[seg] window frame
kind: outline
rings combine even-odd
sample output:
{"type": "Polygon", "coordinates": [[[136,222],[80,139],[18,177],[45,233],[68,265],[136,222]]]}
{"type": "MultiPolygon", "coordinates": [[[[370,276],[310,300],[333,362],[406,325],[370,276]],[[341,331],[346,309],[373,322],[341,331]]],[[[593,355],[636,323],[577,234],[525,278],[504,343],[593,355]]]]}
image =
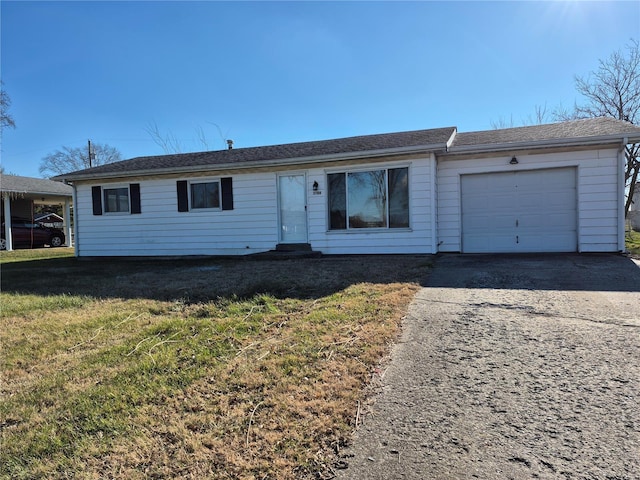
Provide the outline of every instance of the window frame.
{"type": "Polygon", "coordinates": [[[221,178],[215,177],[216,178],[211,178],[193,179],[188,181],[188,189],[187,193],[188,197],[188,205],[189,211],[201,212],[212,211],[222,211],[222,185],[221,178]],[[193,190],[192,188],[194,185],[211,184],[213,183],[217,183],[218,203],[218,207],[193,207],[193,190]]]}
{"type": "Polygon", "coordinates": [[[411,208],[411,164],[399,164],[397,165],[376,166],[370,165],[366,167],[333,169],[325,170],[325,182],[327,189],[325,208],[328,233],[362,233],[396,231],[412,231],[411,208]],[[376,227],[351,227],[349,219],[349,174],[363,172],[375,172],[378,171],[385,171],[385,213],[386,226],[376,227]],[[406,169],[407,181],[407,215],[408,225],[400,227],[390,227],[390,220],[389,176],[389,170],[398,170],[401,169],[406,169]],[[329,176],[333,174],[344,174],[345,215],[345,228],[331,228],[331,213],[330,206],[331,202],[330,193],[330,185],[329,176]]]}
{"type": "Polygon", "coordinates": [[[116,185],[102,186],[101,196],[102,206],[102,211],[104,215],[127,215],[131,214],[132,203],[131,194],[130,184],[118,184],[116,185]],[[109,203],[107,199],[107,192],[113,190],[119,190],[121,189],[126,189],[127,193],[127,198],[128,206],[127,210],[120,210],[112,211],[108,210],[109,203]]]}

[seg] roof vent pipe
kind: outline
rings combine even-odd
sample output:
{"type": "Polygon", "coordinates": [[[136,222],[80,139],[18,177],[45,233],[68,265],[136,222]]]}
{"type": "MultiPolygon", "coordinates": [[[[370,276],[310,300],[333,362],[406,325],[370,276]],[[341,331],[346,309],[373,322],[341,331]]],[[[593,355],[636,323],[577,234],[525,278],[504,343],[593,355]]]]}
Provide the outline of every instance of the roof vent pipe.
{"type": "Polygon", "coordinates": [[[227,144],[228,144],[228,148],[229,150],[233,149],[233,140],[229,139],[230,140],[226,140],[227,144]]]}

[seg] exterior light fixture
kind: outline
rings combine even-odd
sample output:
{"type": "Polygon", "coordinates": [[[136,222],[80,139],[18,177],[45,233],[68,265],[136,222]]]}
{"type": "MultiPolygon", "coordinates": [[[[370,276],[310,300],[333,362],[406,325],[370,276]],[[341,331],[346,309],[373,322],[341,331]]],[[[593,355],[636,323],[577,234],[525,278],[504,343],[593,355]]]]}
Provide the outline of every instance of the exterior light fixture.
{"type": "Polygon", "coordinates": [[[509,163],[512,165],[515,165],[519,163],[516,157],[514,156],[513,156],[509,163]]]}
{"type": "Polygon", "coordinates": [[[318,191],[319,187],[319,185],[317,181],[314,181],[313,186],[313,191],[316,192],[318,191]]]}

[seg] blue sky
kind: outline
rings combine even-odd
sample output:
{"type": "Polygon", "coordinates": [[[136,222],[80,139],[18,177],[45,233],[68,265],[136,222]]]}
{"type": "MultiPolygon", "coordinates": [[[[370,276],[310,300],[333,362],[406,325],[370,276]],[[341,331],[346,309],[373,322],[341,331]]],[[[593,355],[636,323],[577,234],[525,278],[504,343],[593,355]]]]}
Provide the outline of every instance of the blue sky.
{"type": "Polygon", "coordinates": [[[90,140],[115,146],[125,158],[164,153],[145,130],[154,123],[180,140],[185,151],[206,150],[198,140],[197,128],[203,128],[211,149],[226,148],[214,124],[239,147],[274,144],[456,125],[460,131],[486,130],[502,118],[519,125],[534,113],[535,105],[572,106],[579,99],[574,88],[574,74],[584,75],[596,69],[599,61],[640,35],[640,2],[232,2],[18,2],[1,1],[1,76],[12,103],[10,110],[18,128],[3,131],[2,164],[7,172],[37,177],[41,158],[63,146],[82,147],[90,140]]]}

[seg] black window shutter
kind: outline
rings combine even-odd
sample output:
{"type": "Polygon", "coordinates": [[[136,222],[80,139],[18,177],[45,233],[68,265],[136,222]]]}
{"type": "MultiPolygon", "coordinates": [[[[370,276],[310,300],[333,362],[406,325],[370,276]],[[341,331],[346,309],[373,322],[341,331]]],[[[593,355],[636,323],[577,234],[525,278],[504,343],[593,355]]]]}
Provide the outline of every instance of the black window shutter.
{"type": "Polygon", "coordinates": [[[232,177],[221,178],[222,200],[222,210],[233,210],[233,196],[232,181],[232,177]]]}
{"type": "Polygon", "coordinates": [[[92,191],[93,215],[102,215],[102,207],[101,190],[101,186],[92,186],[92,191]]]}
{"type": "Polygon", "coordinates": [[[141,214],[140,188],[140,184],[130,184],[129,187],[131,203],[131,214],[141,214]]]}
{"type": "Polygon", "coordinates": [[[177,181],[177,192],[178,212],[188,212],[188,188],[187,181],[177,181]]]}

